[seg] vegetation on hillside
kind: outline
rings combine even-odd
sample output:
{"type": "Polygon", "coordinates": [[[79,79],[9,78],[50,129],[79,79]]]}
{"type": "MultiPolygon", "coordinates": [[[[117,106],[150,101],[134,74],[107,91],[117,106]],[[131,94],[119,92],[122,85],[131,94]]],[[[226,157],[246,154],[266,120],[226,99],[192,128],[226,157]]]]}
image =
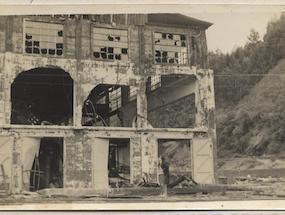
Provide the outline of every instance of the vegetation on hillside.
{"type": "Polygon", "coordinates": [[[218,51],[209,53],[209,61],[210,67],[215,71],[215,88],[217,112],[217,121],[218,151],[220,156],[227,156],[233,153],[253,155],[275,154],[285,149],[285,60],[281,60],[285,57],[285,14],[282,14],[280,19],[270,22],[263,40],[259,39],[259,34],[255,31],[251,29],[247,44],[243,47],[239,47],[229,54],[223,54],[218,51]]]}
{"type": "Polygon", "coordinates": [[[262,41],[259,36],[258,32],[252,29],[248,37],[248,41],[244,47],[239,47],[237,48],[229,54],[224,54],[219,51],[209,53],[209,62],[210,68],[214,70],[215,74],[215,85],[216,101],[217,107],[227,107],[238,103],[243,96],[249,93],[250,89],[262,78],[262,75],[268,73],[269,69],[273,68],[277,63],[281,59],[285,56],[285,14],[282,14],[279,20],[270,22],[267,27],[267,31],[262,41]]]}

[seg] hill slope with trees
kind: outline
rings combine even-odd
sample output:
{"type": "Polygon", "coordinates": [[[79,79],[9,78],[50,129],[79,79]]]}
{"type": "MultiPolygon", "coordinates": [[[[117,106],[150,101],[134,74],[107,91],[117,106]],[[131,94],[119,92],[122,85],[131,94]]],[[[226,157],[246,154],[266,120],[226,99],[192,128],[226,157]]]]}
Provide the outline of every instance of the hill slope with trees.
{"type": "Polygon", "coordinates": [[[209,60],[210,68],[214,70],[215,74],[215,90],[217,113],[217,122],[218,152],[220,156],[230,156],[234,153],[246,155],[254,155],[277,154],[285,150],[285,66],[285,32],[285,14],[282,14],[279,19],[269,23],[263,40],[259,39],[259,34],[255,31],[251,29],[247,44],[243,47],[239,47],[229,54],[224,54],[218,51],[209,53],[209,60]]]}

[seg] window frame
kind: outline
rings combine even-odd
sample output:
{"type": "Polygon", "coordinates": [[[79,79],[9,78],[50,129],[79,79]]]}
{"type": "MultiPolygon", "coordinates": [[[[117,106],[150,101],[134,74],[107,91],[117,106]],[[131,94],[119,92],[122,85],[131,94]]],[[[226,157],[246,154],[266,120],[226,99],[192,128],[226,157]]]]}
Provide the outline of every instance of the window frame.
{"type": "MultiPolygon", "coordinates": [[[[91,24],[91,30],[90,41],[91,49],[90,58],[93,60],[105,62],[113,62],[118,63],[118,62],[122,63],[126,63],[130,61],[130,53],[129,40],[130,42],[129,30],[128,28],[124,28],[120,27],[121,28],[115,28],[108,26],[97,25],[93,24],[92,26],[91,24]],[[98,28],[112,30],[126,31],[127,33],[127,37],[126,35],[127,40],[126,45],[127,43],[127,52],[126,57],[127,55],[127,60],[125,61],[113,59],[109,59],[95,58],[93,53],[95,52],[94,49],[94,48],[96,45],[96,40],[92,38],[95,33],[96,28],[98,28]]],[[[113,48],[115,48],[114,46],[113,48]]]]}
{"type": "MultiPolygon", "coordinates": [[[[154,65],[163,65],[180,66],[186,66],[190,65],[190,54],[192,53],[189,53],[189,33],[185,32],[167,32],[165,29],[164,31],[160,30],[156,31],[157,30],[153,30],[152,33],[152,45],[153,61],[154,65]],[[184,35],[185,37],[186,44],[185,49],[186,47],[186,52],[185,52],[187,56],[186,57],[186,63],[180,64],[182,63],[174,63],[156,62],[155,57],[156,50],[155,47],[156,46],[155,41],[155,35],[156,33],[167,34],[180,35],[184,35]]],[[[173,47],[175,47],[174,45],[173,47]]]]}
{"type": "Polygon", "coordinates": [[[63,21],[55,20],[37,20],[29,18],[25,18],[23,19],[22,28],[22,33],[23,31],[22,40],[22,54],[30,56],[36,56],[52,58],[64,58],[65,56],[65,24],[63,21]],[[44,54],[46,55],[39,53],[40,54],[31,53],[27,53],[25,50],[26,32],[26,22],[36,22],[40,23],[51,24],[62,25],[63,36],[61,37],[63,38],[62,45],[63,43],[62,55],[54,55],[44,54]]]}

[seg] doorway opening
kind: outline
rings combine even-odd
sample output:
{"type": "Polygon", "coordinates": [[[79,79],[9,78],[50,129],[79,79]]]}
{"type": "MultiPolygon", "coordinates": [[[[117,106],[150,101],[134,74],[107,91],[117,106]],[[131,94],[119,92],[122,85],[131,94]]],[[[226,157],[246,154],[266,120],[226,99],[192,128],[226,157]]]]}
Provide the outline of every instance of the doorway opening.
{"type": "Polygon", "coordinates": [[[110,139],[109,144],[109,155],[108,166],[109,186],[112,187],[126,187],[130,186],[130,140],[128,139],[110,139]]]}
{"type": "MultiPolygon", "coordinates": [[[[177,185],[184,180],[188,180],[189,182],[192,177],[191,168],[191,144],[190,140],[180,139],[159,139],[158,142],[158,158],[164,157],[165,161],[168,163],[169,167],[169,185],[177,185]]],[[[190,183],[185,182],[186,187],[190,183]]],[[[183,182],[181,185],[183,186],[183,182]]]]}
{"type": "Polygon", "coordinates": [[[40,146],[38,156],[35,157],[30,175],[30,191],[35,191],[47,188],[63,188],[63,137],[45,137],[40,139],[40,146]]]}

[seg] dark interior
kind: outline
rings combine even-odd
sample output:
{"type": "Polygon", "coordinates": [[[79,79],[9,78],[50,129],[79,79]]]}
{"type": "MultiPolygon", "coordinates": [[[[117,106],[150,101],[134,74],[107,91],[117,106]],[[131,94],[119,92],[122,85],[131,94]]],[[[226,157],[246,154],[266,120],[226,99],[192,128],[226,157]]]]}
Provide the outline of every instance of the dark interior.
{"type": "Polygon", "coordinates": [[[130,185],[130,140],[128,139],[110,139],[109,150],[108,170],[109,174],[109,183],[111,187],[126,187],[130,185]]]}
{"type": "Polygon", "coordinates": [[[73,108],[73,80],[68,73],[63,70],[56,68],[38,68],[23,72],[17,76],[11,87],[11,97],[12,105],[11,124],[31,124],[35,125],[44,124],[67,125],[72,124],[73,108]]]}
{"type": "Polygon", "coordinates": [[[30,191],[34,191],[46,188],[63,188],[63,138],[42,138],[40,144],[39,156],[35,158],[32,169],[30,177],[30,191]]]}

